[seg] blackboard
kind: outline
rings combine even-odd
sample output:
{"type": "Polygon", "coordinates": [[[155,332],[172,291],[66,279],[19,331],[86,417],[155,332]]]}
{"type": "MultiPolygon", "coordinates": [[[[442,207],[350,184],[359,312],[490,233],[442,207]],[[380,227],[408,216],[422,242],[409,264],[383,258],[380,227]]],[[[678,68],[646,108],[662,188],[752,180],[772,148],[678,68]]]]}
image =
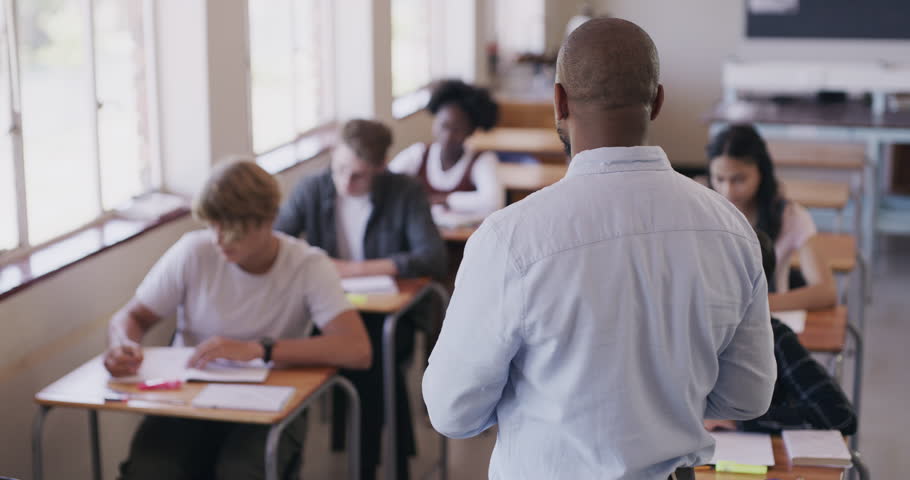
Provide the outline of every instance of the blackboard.
{"type": "Polygon", "coordinates": [[[781,14],[754,13],[750,6],[750,0],[744,0],[746,4],[746,31],[749,38],[817,38],[840,39],[910,39],[910,0],[798,0],[798,8],[793,12],[781,14]]]}

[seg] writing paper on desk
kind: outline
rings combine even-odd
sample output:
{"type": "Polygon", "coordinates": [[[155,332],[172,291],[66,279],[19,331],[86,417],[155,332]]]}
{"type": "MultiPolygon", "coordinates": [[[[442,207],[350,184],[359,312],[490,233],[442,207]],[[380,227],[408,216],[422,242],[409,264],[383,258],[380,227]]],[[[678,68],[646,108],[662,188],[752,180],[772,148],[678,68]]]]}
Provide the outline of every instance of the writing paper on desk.
{"type": "Polygon", "coordinates": [[[248,383],[262,383],[268,378],[269,368],[259,359],[249,362],[235,362],[219,360],[211,363],[204,369],[187,368],[187,364],[195,349],[191,347],[149,347],[143,349],[143,360],[137,375],[126,377],[112,377],[116,382],[127,383],[139,383],[147,380],[166,379],[189,381],[248,383]]]}
{"type": "Polygon", "coordinates": [[[295,387],[277,386],[243,385],[224,384],[213,384],[205,387],[192,401],[193,407],[277,412],[281,410],[295,391],[295,387]]]}
{"type": "Polygon", "coordinates": [[[344,291],[349,293],[370,294],[393,294],[398,293],[398,289],[394,279],[390,276],[382,275],[374,276],[352,277],[342,279],[341,284],[344,291]]]}
{"type": "Polygon", "coordinates": [[[834,430],[787,430],[782,432],[782,437],[791,465],[817,466],[848,467],[852,464],[851,457],[841,432],[834,430]]]}
{"type": "Polygon", "coordinates": [[[771,439],[769,434],[761,433],[733,432],[710,432],[716,443],[714,457],[706,463],[713,464],[720,462],[727,462],[741,465],[762,466],[774,466],[774,459],[771,439]]]}
{"type": "Polygon", "coordinates": [[[807,314],[807,310],[792,310],[788,311],[771,312],[771,316],[778,319],[778,320],[786,325],[797,334],[802,333],[805,329],[806,320],[807,314]]]}

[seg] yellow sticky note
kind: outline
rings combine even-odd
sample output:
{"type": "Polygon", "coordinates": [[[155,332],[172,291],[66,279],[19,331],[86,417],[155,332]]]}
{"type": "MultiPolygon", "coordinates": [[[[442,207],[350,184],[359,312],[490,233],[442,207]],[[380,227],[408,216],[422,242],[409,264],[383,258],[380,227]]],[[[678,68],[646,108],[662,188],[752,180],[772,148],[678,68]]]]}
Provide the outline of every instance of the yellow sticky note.
{"type": "Polygon", "coordinates": [[[368,299],[367,295],[362,294],[348,293],[347,298],[352,304],[356,306],[366,304],[368,299]]]}
{"type": "Polygon", "coordinates": [[[768,470],[768,466],[740,464],[728,461],[718,461],[715,467],[717,472],[743,473],[746,474],[766,474],[768,470]]]}

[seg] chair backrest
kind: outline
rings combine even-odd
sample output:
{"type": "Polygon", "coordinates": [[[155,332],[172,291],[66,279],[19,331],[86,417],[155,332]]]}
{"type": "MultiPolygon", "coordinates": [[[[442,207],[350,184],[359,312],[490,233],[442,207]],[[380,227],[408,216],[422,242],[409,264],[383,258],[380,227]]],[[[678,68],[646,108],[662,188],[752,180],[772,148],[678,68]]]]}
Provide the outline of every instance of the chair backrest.
{"type": "Polygon", "coordinates": [[[552,104],[548,102],[525,102],[506,100],[498,101],[499,109],[499,120],[496,127],[527,128],[555,128],[555,118],[552,104]]]}

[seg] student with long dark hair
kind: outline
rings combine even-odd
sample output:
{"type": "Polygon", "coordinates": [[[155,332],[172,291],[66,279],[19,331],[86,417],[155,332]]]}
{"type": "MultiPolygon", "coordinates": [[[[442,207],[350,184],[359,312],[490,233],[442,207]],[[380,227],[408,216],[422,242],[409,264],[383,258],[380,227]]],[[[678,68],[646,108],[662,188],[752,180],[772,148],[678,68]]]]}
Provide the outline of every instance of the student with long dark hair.
{"type": "Polygon", "coordinates": [[[498,119],[498,107],[487,90],[467,84],[459,80],[443,80],[436,85],[426,108],[434,117],[432,129],[434,140],[431,144],[417,143],[400,152],[389,164],[389,170],[416,177],[423,185],[434,205],[442,205],[454,211],[488,214],[502,207],[504,200],[504,191],[497,177],[498,158],[494,152],[471,150],[465,141],[478,129],[488,130],[494,126],[498,119]]]}
{"type": "Polygon", "coordinates": [[[740,210],[754,227],[767,233],[774,243],[777,259],[776,276],[768,281],[774,292],[770,295],[769,302],[772,310],[809,309],[825,308],[835,305],[837,296],[835,279],[827,261],[815,243],[817,230],[813,220],[805,208],[785,197],[775,176],[773,164],[765,142],[753,126],[747,125],[733,125],[718,133],[706,148],[709,164],[709,185],[724,196],[740,210]],[[798,256],[805,285],[791,285],[790,264],[794,256],[798,256]]]}

